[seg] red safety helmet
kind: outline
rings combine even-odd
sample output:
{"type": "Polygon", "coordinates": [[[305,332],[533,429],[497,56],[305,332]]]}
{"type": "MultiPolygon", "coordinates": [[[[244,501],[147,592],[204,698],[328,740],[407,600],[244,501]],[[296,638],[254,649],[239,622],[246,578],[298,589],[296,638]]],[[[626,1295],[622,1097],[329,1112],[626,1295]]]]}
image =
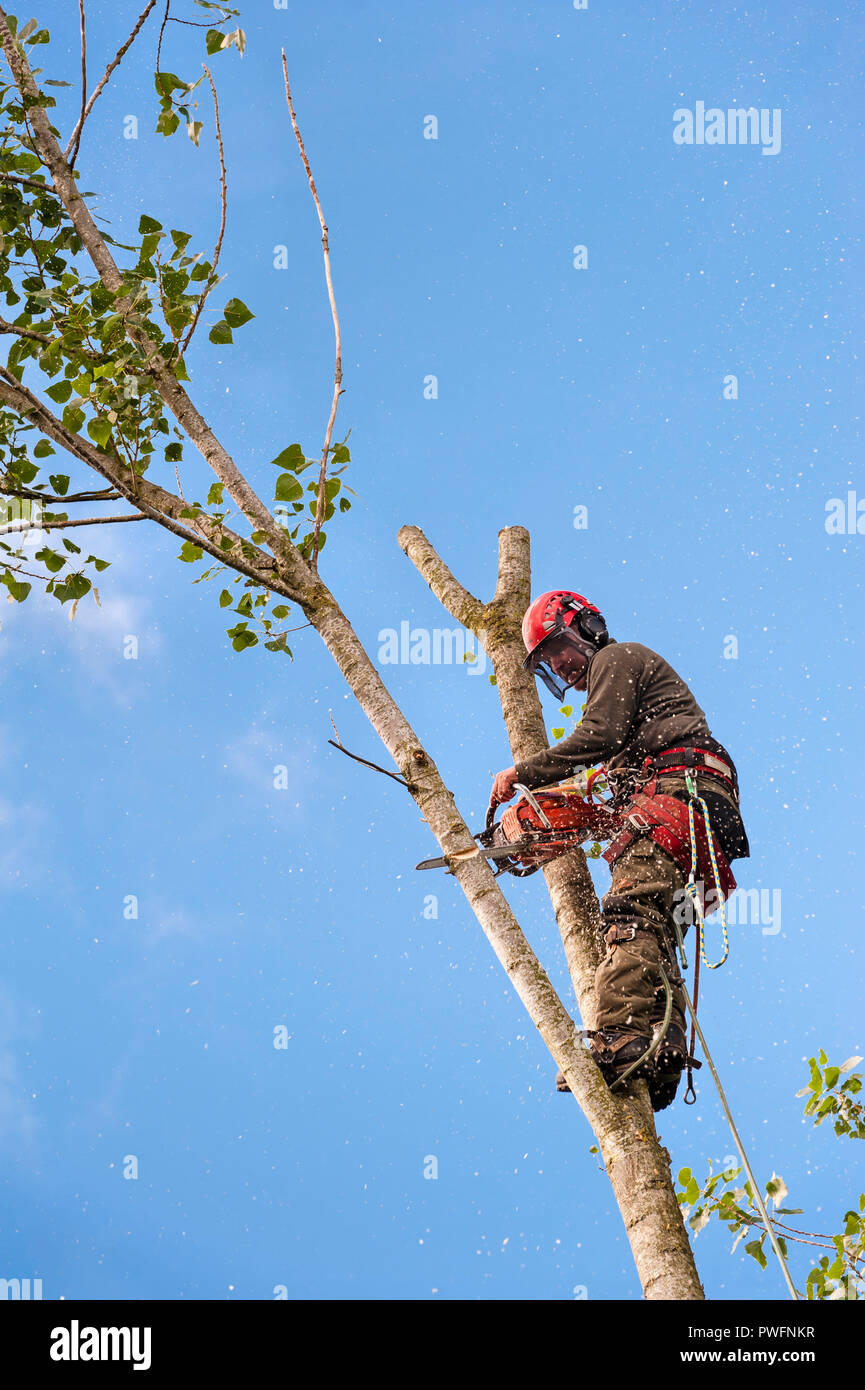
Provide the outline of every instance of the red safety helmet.
{"type": "Polygon", "coordinates": [[[536,598],[526,611],[522,624],[522,634],[528,655],[522,666],[537,675],[558,699],[562,699],[567,689],[582,677],[594,653],[609,640],[605,620],[597,607],[583,596],[572,591],[550,591],[536,598]],[[553,672],[548,659],[553,650],[564,647],[582,659],[582,671],[570,681],[564,682],[553,672]]]}

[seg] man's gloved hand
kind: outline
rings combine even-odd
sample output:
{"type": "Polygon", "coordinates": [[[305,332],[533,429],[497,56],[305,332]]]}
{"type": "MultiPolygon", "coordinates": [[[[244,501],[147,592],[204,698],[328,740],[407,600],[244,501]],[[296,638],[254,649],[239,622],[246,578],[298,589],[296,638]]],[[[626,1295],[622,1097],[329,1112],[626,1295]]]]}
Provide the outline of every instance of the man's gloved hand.
{"type": "Polygon", "coordinates": [[[517,772],[515,767],[511,767],[498,773],[494,780],[489,803],[493,806],[508,801],[514,796],[514,785],[517,780],[517,772]]]}

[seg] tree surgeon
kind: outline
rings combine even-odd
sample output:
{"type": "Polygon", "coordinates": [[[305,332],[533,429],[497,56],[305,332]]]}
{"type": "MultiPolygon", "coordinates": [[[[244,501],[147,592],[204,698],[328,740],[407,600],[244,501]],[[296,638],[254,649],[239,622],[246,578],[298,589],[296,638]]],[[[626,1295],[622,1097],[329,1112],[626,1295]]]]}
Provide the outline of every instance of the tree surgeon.
{"type": "MultiPolygon", "coordinates": [[[[661,967],[672,983],[672,1013],[664,1038],[653,1058],[632,1075],[645,1075],[656,1111],[673,1101],[688,1054],[685,1027],[685,1004],[675,952],[673,913],[686,933],[688,912],[680,912],[690,861],[687,777],[708,808],[717,861],[728,893],[735,884],[728,862],[751,853],[740,814],[737,773],[729,753],[710,733],[705,714],[684,681],[663,657],[640,643],[614,641],[599,610],[583,596],[570,591],[551,591],[534,600],[523,617],[522,632],[528,654],[524,666],[536,674],[560,702],[568,688],[588,692],[583,717],[574,732],[553,747],[497,774],[490,799],[494,805],[512,799],[516,783],[531,789],[552,785],[587,767],[602,763],[622,825],[604,856],[612,870],[611,888],[602,901],[601,926],[606,953],[596,972],[597,1028],[589,1037],[593,1056],[609,1085],[647,1052],[664,1012],[666,996],[661,967]]],[[[557,1087],[568,1089],[560,1073],[557,1087]]]]}

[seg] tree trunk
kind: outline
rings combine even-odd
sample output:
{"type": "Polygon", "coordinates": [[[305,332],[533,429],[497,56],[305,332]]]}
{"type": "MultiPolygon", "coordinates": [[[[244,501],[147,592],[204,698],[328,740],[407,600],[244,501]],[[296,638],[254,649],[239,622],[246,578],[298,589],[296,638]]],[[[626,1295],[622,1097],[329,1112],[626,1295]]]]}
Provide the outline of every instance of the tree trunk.
{"type": "MultiPolygon", "coordinates": [[[[595,1133],[626,1228],[646,1299],[702,1299],[704,1295],[672,1182],[669,1153],[659,1144],[646,1083],[642,1080],[613,1095],[583,1048],[579,1048],[590,1067],[579,1066],[576,1087],[564,1067],[570,1087],[595,1133]]],[[[531,599],[530,534],[520,526],[500,531],[498,582],[494,598],[485,605],[460,586],[419,528],[404,526],[398,534],[399,543],[452,616],[476,634],[492,663],[514,762],[523,760],[549,746],[534,678],[521,668],[525,653],[521,637],[521,618],[531,599]]],[[[599,959],[599,906],[583,852],[579,849],[555,859],[544,871],[584,1026],[593,1027],[595,1019],[594,973],[599,959]]]]}

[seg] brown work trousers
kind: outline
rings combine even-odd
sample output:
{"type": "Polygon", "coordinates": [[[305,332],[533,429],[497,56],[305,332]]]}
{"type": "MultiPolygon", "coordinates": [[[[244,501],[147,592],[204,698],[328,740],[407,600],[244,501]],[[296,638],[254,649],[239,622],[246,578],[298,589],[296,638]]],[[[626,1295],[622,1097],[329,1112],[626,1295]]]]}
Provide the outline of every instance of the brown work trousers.
{"type": "MultiPolygon", "coordinates": [[[[676,940],[674,912],[684,939],[693,909],[684,890],[688,875],[645,832],[634,840],[613,864],[611,886],[601,905],[603,909],[613,897],[617,904],[617,919],[622,920],[622,899],[627,899],[627,920],[639,926],[632,940],[610,940],[622,934],[621,928],[601,919],[606,953],[596,972],[597,1029],[608,1028],[649,1037],[655,1023],[663,1019],[666,997],[661,971],[662,966],[672,986],[673,1002],[672,1020],[684,1029],[686,1004],[680,987],[676,982],[680,969],[673,953],[676,940]]],[[[707,790],[722,794],[735,805],[736,802],[719,778],[697,772],[697,793],[707,790]]],[[[683,772],[658,776],[656,791],[668,795],[685,790],[683,772]]],[[[715,884],[704,885],[707,898],[715,884]]]]}

